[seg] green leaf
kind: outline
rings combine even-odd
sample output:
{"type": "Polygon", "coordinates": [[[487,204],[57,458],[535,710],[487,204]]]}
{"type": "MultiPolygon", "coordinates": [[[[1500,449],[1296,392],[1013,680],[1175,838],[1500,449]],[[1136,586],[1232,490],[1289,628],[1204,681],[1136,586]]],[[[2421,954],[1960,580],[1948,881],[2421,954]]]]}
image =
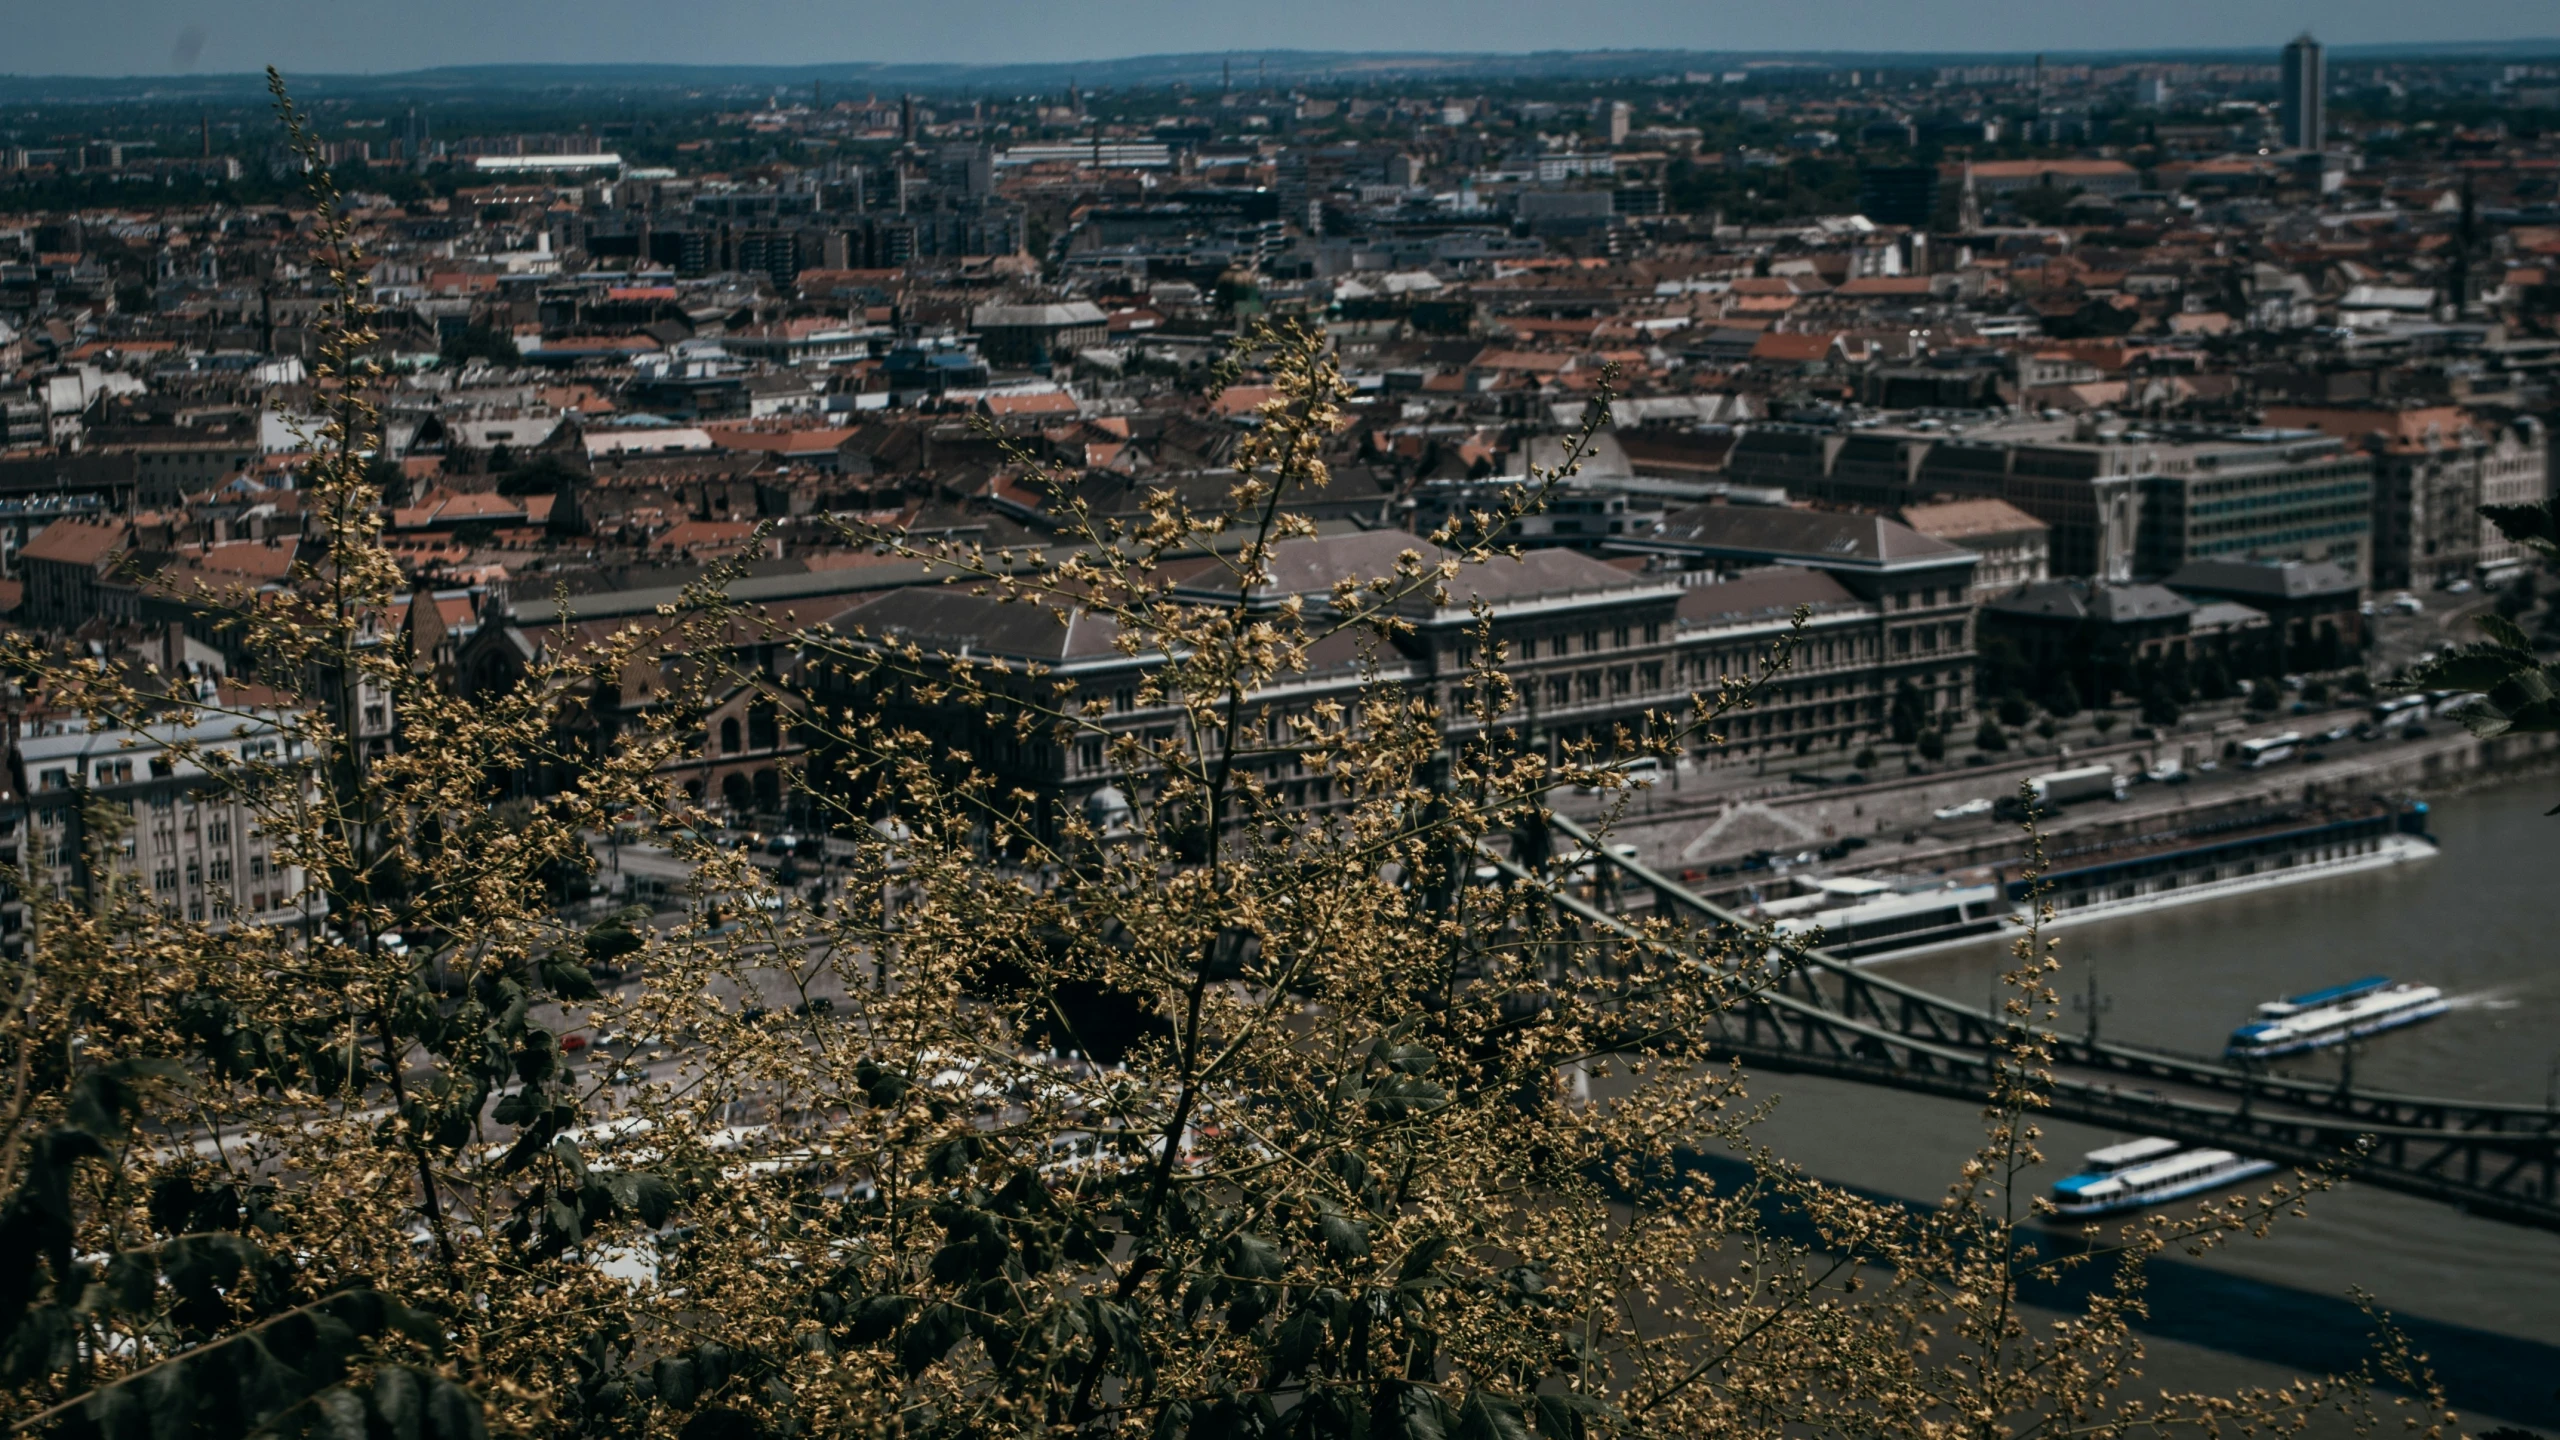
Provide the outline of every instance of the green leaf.
{"type": "Polygon", "coordinates": [[[673,1409],[690,1410],[700,1396],[695,1362],[689,1358],[661,1358],[655,1362],[652,1371],[653,1384],[661,1400],[673,1409]]]}
{"type": "Polygon", "coordinates": [[[1537,1394],[1534,1398],[1533,1412],[1539,1433],[1547,1440],[1584,1440],[1591,1419],[1608,1414],[1607,1407],[1583,1395],[1566,1392],[1537,1394]]]}
{"type": "Polygon", "coordinates": [[[119,1309],[131,1314],[146,1314],[151,1308],[158,1284],[158,1265],[156,1256],[151,1250],[129,1250],[115,1255],[107,1266],[104,1291],[119,1309]]]}
{"type": "Polygon", "coordinates": [[[424,1440],[425,1419],[417,1372],[401,1366],[386,1366],[377,1371],[371,1393],[371,1409],[388,1432],[389,1440],[424,1440]]]}
{"type": "Polygon", "coordinates": [[[985,1143],[978,1135],[972,1133],[955,1136],[936,1146],[927,1157],[926,1170],[931,1179],[947,1181],[959,1178],[984,1151],[985,1143]]]}
{"type": "Polygon", "coordinates": [[[599,998],[600,993],[582,961],[555,954],[544,956],[538,963],[538,975],[545,988],[558,998],[570,1000],[591,1000],[599,998]]]}
{"type": "Polygon", "coordinates": [[[2533,657],[2496,647],[2480,646],[2449,652],[2410,670],[2410,683],[2415,686],[2485,692],[2519,671],[2534,666],[2533,657]]]}
{"type": "Polygon", "coordinates": [[[104,1139],[123,1135],[130,1121],[140,1114],[141,1086],[149,1080],[174,1078],[182,1073],[174,1062],[158,1059],[137,1058],[116,1061],[84,1074],[72,1084],[66,1107],[67,1118],[77,1128],[104,1139]]]}
{"type": "Polygon", "coordinates": [[[615,1176],[611,1183],[611,1192],[618,1206],[652,1229],[663,1226],[673,1211],[677,1196],[674,1187],[661,1177],[644,1172],[625,1172],[615,1176]]]}
{"type": "Polygon", "coordinates": [[[1240,1232],[1229,1241],[1226,1271],[1234,1277],[1258,1280],[1277,1280],[1282,1273],[1284,1262],[1278,1249],[1270,1241],[1249,1232],[1240,1232]]]}
{"type": "Polygon", "coordinates": [[[852,1342],[859,1344],[872,1344],[888,1339],[919,1303],[910,1297],[901,1295],[879,1295],[865,1298],[852,1307],[848,1328],[852,1342]]]}
{"type": "Polygon", "coordinates": [[[2548,558],[2560,558],[2560,516],[2556,516],[2552,501],[2515,505],[2487,505],[2479,508],[2479,513],[2493,523],[2506,538],[2548,558]]]}
{"type": "Polygon", "coordinates": [[[1516,1405],[1480,1389],[1471,1390],[1459,1409],[1456,1440],[1529,1440],[1527,1427],[1516,1405]]]}
{"type": "Polygon", "coordinates": [[[735,1354],[728,1347],[716,1341],[705,1341],[695,1348],[693,1360],[701,1389],[706,1393],[716,1390],[730,1379],[735,1369],[735,1354]]]}
{"type": "Polygon", "coordinates": [[[2530,655],[2534,648],[2530,637],[2509,618],[2491,611],[2476,618],[2476,625],[2497,645],[2530,655]]]}
{"type": "Polygon", "coordinates": [[[366,1405],[362,1397],[341,1385],[328,1387],[310,1400],[311,1408],[317,1417],[311,1433],[323,1440],[367,1440],[368,1432],[366,1405]]]}
{"type": "Polygon", "coordinates": [[[1345,1262],[1366,1257],[1370,1252],[1369,1225],[1335,1212],[1328,1212],[1319,1217],[1318,1228],[1321,1238],[1336,1260],[1345,1262]]]}
{"type": "Polygon", "coordinates": [[[1395,1392],[1388,1418],[1392,1427],[1388,1440],[1447,1440],[1451,1419],[1447,1406],[1436,1393],[1425,1387],[1403,1382],[1395,1382],[1395,1392]]]}
{"type": "Polygon", "coordinates": [[[427,1415],[434,1440],[488,1440],[482,1406],[476,1397],[463,1387],[441,1376],[428,1379],[427,1415]]]}
{"type": "Polygon", "coordinates": [[[1411,1284],[1428,1274],[1455,1243],[1454,1238],[1445,1235],[1427,1237],[1410,1249],[1398,1267],[1398,1284],[1411,1284]]]}
{"type": "Polygon", "coordinates": [[[924,1311],[907,1330],[899,1346],[900,1362],[911,1378],[939,1361],[968,1334],[967,1314],[952,1305],[937,1303],[924,1311]]]}
{"type": "Polygon", "coordinates": [[[1322,1347],[1326,1330],[1323,1315],[1302,1308],[1280,1324],[1274,1339],[1269,1387],[1276,1388],[1304,1371],[1322,1347]]]}

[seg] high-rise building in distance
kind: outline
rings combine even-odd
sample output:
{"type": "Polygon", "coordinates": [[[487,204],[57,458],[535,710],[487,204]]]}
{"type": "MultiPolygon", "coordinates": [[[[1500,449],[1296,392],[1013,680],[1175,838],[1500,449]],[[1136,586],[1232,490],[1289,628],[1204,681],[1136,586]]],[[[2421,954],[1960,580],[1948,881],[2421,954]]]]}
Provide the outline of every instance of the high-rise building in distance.
{"type": "Polygon", "coordinates": [[[2290,147],[2301,149],[2319,149],[2325,132],[2326,75],[2323,48],[2307,31],[2284,48],[2280,70],[2280,120],[2283,142],[2290,147]]]}

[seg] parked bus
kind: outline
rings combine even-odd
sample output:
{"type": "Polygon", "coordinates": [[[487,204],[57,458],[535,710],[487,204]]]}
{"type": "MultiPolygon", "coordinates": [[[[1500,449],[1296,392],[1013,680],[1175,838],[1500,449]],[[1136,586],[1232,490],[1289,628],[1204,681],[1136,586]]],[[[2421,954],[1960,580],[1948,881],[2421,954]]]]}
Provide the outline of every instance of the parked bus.
{"type": "Polygon", "coordinates": [[[2292,759],[2303,737],[2297,732],[2287,731],[2280,734],[2240,742],[2238,748],[2240,763],[2243,769],[2256,770],[2292,759]]]}
{"type": "Polygon", "coordinates": [[[2424,717],[2429,702],[2424,694],[2411,694],[2379,700],[2371,707],[2370,714],[2374,725],[2386,728],[2424,717]]]}

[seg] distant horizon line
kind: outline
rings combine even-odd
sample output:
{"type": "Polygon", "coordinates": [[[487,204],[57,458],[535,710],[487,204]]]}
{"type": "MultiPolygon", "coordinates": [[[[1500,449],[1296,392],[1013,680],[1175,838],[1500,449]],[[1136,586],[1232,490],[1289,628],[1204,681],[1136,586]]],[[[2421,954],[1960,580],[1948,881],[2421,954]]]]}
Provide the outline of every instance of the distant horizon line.
{"type": "MultiPolygon", "coordinates": [[[[850,59],[794,63],[625,60],[577,61],[475,61],[392,70],[286,69],[303,82],[357,81],[372,84],[478,78],[533,78],[541,75],[648,78],[676,81],[688,76],[742,83],[752,77],[883,76],[900,73],[952,81],[965,76],[1058,75],[1089,68],[1099,80],[1115,71],[1145,69],[1165,72],[1246,58],[1280,63],[1280,78],[1301,81],[1344,67],[1381,69],[1404,65],[1426,66],[1455,77],[1475,65],[1514,70],[1544,62],[1561,70],[1685,60],[1809,67],[1942,65],[1967,62],[2197,61],[2277,54],[2294,36],[2260,45],[1924,50],[1766,49],[1670,47],[1547,47],[1517,50],[1316,50],[1282,47],[1156,52],[1057,60],[995,61],[850,59]]],[[[2560,53],[2560,34],[2548,36],[2323,44],[2331,55],[2345,59],[2451,59],[2560,53]]],[[[261,70],[102,73],[0,71],[0,85],[171,86],[264,82],[261,70]]],[[[1157,85],[1180,79],[1175,73],[1148,76],[1157,85]]]]}

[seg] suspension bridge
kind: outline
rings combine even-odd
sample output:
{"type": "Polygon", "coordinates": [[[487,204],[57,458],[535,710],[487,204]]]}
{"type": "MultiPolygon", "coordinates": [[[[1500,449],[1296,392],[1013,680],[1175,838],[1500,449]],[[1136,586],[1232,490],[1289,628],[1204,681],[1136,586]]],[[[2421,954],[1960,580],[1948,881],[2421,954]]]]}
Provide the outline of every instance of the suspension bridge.
{"type": "MultiPolygon", "coordinates": [[[[2153,1049],[2057,1034],[2048,1038],[2050,1115],[2120,1132],[2162,1136],[2305,1168],[2348,1161],[2357,1182],[2455,1205],[2482,1216],[2560,1231],[2560,1110],[2419,1096],[2279,1076],[2153,1049]]],[[[1986,1100],[2018,1021],[1917,989],[1813,948],[1748,999],[1722,1012],[1710,1048],[1757,1069],[1825,1076],[1974,1102],[1986,1100]]],[[[1687,920],[1692,932],[1741,934],[1761,928],[1634,859],[1614,853],[1580,825],[1554,817],[1558,867],[1609,866],[1630,886],[1651,890],[1657,913],[1687,920]]],[[[1595,932],[1633,939],[1638,934],[1617,913],[1558,889],[1553,902],[1595,932]]],[[[1512,859],[1488,853],[1487,860],[1515,878],[1545,882],[1512,859]]]]}

